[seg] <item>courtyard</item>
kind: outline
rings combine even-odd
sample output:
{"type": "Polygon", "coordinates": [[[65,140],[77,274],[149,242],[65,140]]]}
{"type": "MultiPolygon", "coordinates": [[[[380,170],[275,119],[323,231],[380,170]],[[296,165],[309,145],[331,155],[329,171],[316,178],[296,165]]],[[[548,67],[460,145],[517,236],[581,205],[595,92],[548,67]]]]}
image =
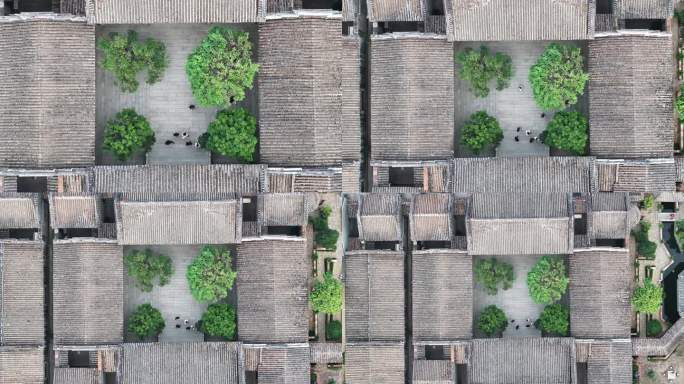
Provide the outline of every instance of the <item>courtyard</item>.
{"type": "MultiPolygon", "coordinates": [[[[153,25],[109,25],[97,27],[97,38],[116,32],[124,34],[129,30],[137,31],[140,40],[153,38],[165,44],[168,58],[168,66],[159,82],[152,85],[145,84],[145,72],[138,74],[139,86],[137,92],[125,93],[116,85],[114,75],[100,68],[98,64],[96,81],[97,93],[96,120],[97,124],[96,141],[96,164],[120,164],[115,155],[101,149],[106,122],[124,108],[134,108],[136,112],[146,117],[155,132],[156,141],[146,157],[141,154],[132,157],[128,162],[137,164],[184,163],[202,163],[207,164],[211,162],[210,152],[186,143],[194,144],[200,135],[205,132],[210,122],[214,120],[218,108],[202,108],[194,100],[185,69],[186,62],[189,55],[206,35],[213,25],[201,24],[157,24],[153,25]],[[185,133],[189,134],[187,138],[174,137],[174,133],[185,133]],[[174,144],[166,145],[167,140],[171,140],[174,144]],[[195,109],[190,109],[190,105],[196,105],[195,109]]],[[[247,91],[245,100],[235,104],[246,108],[256,117],[258,112],[256,82],[253,89],[247,91]]],[[[258,39],[256,24],[238,24],[229,26],[249,33],[255,57],[258,39]]],[[[97,56],[98,63],[102,59],[99,50],[97,56]]]]}
{"type": "MultiPolygon", "coordinates": [[[[505,135],[495,152],[482,151],[481,156],[530,156],[549,155],[549,148],[538,140],[530,143],[530,138],[538,137],[542,133],[553,116],[555,111],[544,112],[536,105],[528,79],[529,70],[550,43],[545,41],[529,42],[515,41],[493,42],[494,43],[467,42],[455,44],[455,54],[467,48],[477,50],[484,44],[492,54],[499,52],[509,55],[512,61],[513,73],[509,87],[501,91],[496,90],[494,82],[490,82],[490,91],[488,96],[483,98],[476,97],[471,90],[468,82],[460,79],[458,74],[459,64],[455,63],[456,67],[454,92],[456,96],[454,104],[455,141],[456,157],[474,156],[471,152],[460,143],[460,129],[474,112],[483,110],[498,120],[505,135]],[[515,136],[519,136],[519,141],[515,141],[515,136]]],[[[574,108],[584,112],[586,96],[582,96],[574,108]]],[[[586,51],[584,42],[564,42],[561,44],[572,44],[586,51]]]]}

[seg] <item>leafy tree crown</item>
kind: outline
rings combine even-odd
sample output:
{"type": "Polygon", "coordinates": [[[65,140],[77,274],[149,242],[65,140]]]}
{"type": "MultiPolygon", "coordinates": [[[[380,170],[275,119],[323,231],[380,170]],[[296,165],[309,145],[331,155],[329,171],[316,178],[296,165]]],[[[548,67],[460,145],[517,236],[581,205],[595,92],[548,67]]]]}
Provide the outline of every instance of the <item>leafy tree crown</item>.
{"type": "Polygon", "coordinates": [[[342,335],[342,325],[340,321],[336,320],[331,320],[326,326],[326,339],[330,341],[341,341],[342,335]]]}
{"type": "Polygon", "coordinates": [[[559,300],[566,291],[569,283],[564,263],[562,258],[553,256],[543,256],[533,267],[528,274],[527,278],[528,290],[534,302],[541,304],[550,304],[559,300]]]}
{"type": "Polygon", "coordinates": [[[476,281],[484,287],[488,294],[493,295],[497,294],[499,285],[501,285],[504,290],[510,289],[515,278],[515,277],[512,265],[504,262],[499,262],[494,258],[491,259],[479,260],[475,265],[474,273],[476,281]]]}
{"type": "Polygon", "coordinates": [[[156,254],[149,250],[136,250],[126,255],[124,259],[124,263],[126,267],[128,275],[134,278],[136,282],[136,286],[144,292],[150,292],[153,288],[153,282],[157,277],[159,286],[163,286],[167,284],[174,271],[171,259],[166,255],[156,254]]]}
{"type": "Polygon", "coordinates": [[[250,34],[227,27],[216,26],[211,29],[206,37],[190,55],[186,64],[186,70],[194,97],[200,106],[226,106],[245,98],[245,89],[251,89],[255,75],[259,69],[259,65],[252,62],[252,44],[249,39],[250,34]]]}
{"type": "Polygon", "coordinates": [[[200,328],[202,332],[208,335],[222,337],[231,340],[234,338],[236,329],[236,313],[234,308],[230,305],[226,303],[215,303],[208,306],[207,310],[203,313],[200,324],[200,328]]]}
{"type": "Polygon", "coordinates": [[[314,241],[316,245],[325,249],[333,251],[337,249],[337,243],[339,236],[339,231],[330,228],[328,223],[332,210],[330,206],[325,205],[320,208],[310,216],[309,221],[314,230],[314,241]]]}
{"type": "Polygon", "coordinates": [[[635,288],[631,302],[637,312],[651,314],[657,313],[663,303],[664,293],[663,288],[653,283],[650,279],[646,279],[642,285],[635,288]]]}
{"type": "Polygon", "coordinates": [[[498,145],[503,137],[503,131],[500,126],[498,121],[484,111],[478,111],[471,115],[468,121],[466,121],[461,133],[461,137],[462,143],[476,154],[489,145],[498,145]]]}
{"type": "Polygon", "coordinates": [[[479,330],[489,337],[505,330],[508,324],[508,320],[505,313],[498,307],[494,305],[489,305],[483,309],[483,310],[480,314],[477,325],[479,330]]]}
{"type": "Polygon", "coordinates": [[[314,287],[310,295],[310,300],[314,311],[331,314],[341,311],[343,303],[343,286],[341,282],[333,276],[330,272],[325,272],[322,280],[315,280],[314,287]]]}
{"type": "Polygon", "coordinates": [[[109,120],[106,125],[103,146],[106,150],[113,152],[119,160],[125,161],[134,153],[140,150],[147,152],[155,142],[155,135],[149,123],[145,117],[136,113],[134,109],[129,108],[119,112],[114,119],[109,120]]]}
{"type": "Polygon", "coordinates": [[[652,337],[656,337],[662,332],[663,328],[661,322],[656,319],[652,319],[647,322],[646,326],[646,330],[647,336],[652,337]]]}
{"type": "Polygon", "coordinates": [[[479,50],[475,50],[468,48],[456,54],[456,62],[460,65],[459,74],[460,78],[469,82],[473,93],[478,97],[486,97],[490,93],[489,84],[492,80],[496,79],[496,90],[502,90],[508,87],[513,73],[512,61],[509,55],[501,53],[491,54],[486,46],[481,46],[479,50]]]}
{"type": "Polygon", "coordinates": [[[583,95],[588,76],[583,67],[583,57],[580,48],[567,45],[552,43],[545,50],[530,70],[529,77],[534,98],[538,106],[544,110],[561,109],[577,103],[579,95],[583,95]]]}
{"type": "Polygon", "coordinates": [[[581,155],[585,153],[586,144],[588,139],[588,124],[587,120],[581,113],[574,111],[562,111],[555,114],[552,120],[550,121],[544,134],[544,143],[551,147],[570,152],[576,155],[581,155]]]}
{"type": "Polygon", "coordinates": [[[194,298],[200,302],[212,302],[220,300],[228,296],[228,294],[234,283],[237,273],[232,270],[230,251],[223,248],[211,246],[204,246],[201,250],[199,254],[188,267],[186,275],[189,283],[191,292],[194,298]]]}
{"type": "Polygon", "coordinates": [[[139,306],[131,316],[128,323],[128,331],[136,335],[138,338],[143,339],[157,335],[165,328],[165,322],[159,310],[153,307],[148,303],[139,306]]]}
{"type": "Polygon", "coordinates": [[[218,112],[214,121],[210,123],[206,135],[206,140],[203,140],[203,146],[215,153],[247,162],[253,161],[253,155],[255,151],[257,143],[256,120],[245,108],[232,108],[234,109],[223,110],[218,112]]]}
{"type": "Polygon", "coordinates": [[[540,315],[537,325],[541,330],[559,336],[567,336],[569,328],[569,311],[567,307],[559,304],[552,304],[547,306],[546,306],[540,315]]]}

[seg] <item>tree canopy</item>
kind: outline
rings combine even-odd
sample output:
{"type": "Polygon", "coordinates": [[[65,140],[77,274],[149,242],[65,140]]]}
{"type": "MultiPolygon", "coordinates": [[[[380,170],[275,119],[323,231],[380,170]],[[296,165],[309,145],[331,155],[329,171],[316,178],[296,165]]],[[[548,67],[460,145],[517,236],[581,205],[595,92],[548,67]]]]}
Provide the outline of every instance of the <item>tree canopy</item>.
{"type": "Polygon", "coordinates": [[[343,284],[329,272],[325,272],[323,276],[323,280],[316,280],[312,291],[310,295],[310,300],[314,312],[333,314],[341,311],[343,303],[343,284]]]}
{"type": "Polygon", "coordinates": [[[559,304],[552,304],[546,306],[540,315],[536,326],[543,331],[558,336],[567,336],[569,328],[569,311],[567,307],[559,304]]]}
{"type": "Polygon", "coordinates": [[[498,121],[484,111],[478,111],[471,115],[468,121],[466,121],[461,133],[461,140],[464,145],[472,151],[477,154],[489,145],[498,145],[503,138],[503,131],[500,126],[498,121]]]}
{"type": "Polygon", "coordinates": [[[646,332],[648,337],[655,337],[659,336],[663,329],[661,322],[656,319],[649,319],[646,325],[646,332]]]}
{"type": "Polygon", "coordinates": [[[534,98],[538,106],[544,110],[561,109],[577,103],[579,95],[583,95],[588,76],[583,67],[583,56],[580,48],[567,45],[552,43],[545,50],[534,65],[530,68],[529,76],[534,98]]]}
{"type": "Polygon", "coordinates": [[[507,263],[498,261],[494,258],[489,259],[479,260],[475,265],[474,272],[475,280],[484,287],[488,294],[493,295],[497,294],[499,285],[501,285],[504,290],[511,288],[512,284],[515,279],[515,277],[512,265],[507,263]]]}
{"type": "Polygon", "coordinates": [[[655,285],[650,279],[646,279],[643,284],[643,285],[635,287],[631,302],[637,312],[651,314],[657,313],[663,303],[664,293],[663,288],[658,285],[655,285]]]}
{"type": "Polygon", "coordinates": [[[135,279],[137,287],[144,292],[152,292],[154,280],[158,278],[158,285],[163,286],[167,284],[174,271],[171,259],[167,256],[153,253],[150,249],[144,250],[136,250],[131,252],[124,257],[124,262],[128,275],[135,279]]]}
{"type": "Polygon", "coordinates": [[[243,161],[248,162],[253,161],[253,155],[257,145],[256,118],[249,113],[245,108],[230,108],[232,109],[222,110],[217,113],[215,120],[210,123],[207,132],[201,136],[199,140],[202,146],[215,153],[243,161]]]}
{"type": "Polygon", "coordinates": [[[214,302],[222,299],[228,296],[229,291],[231,290],[238,272],[232,271],[230,250],[224,248],[211,246],[204,246],[197,257],[192,262],[188,267],[186,275],[189,283],[191,292],[194,298],[200,302],[214,302]]]}
{"type": "Polygon", "coordinates": [[[580,155],[584,154],[588,138],[588,124],[587,120],[581,113],[574,111],[562,111],[555,114],[543,134],[543,139],[544,143],[551,147],[570,152],[576,155],[580,155]]]}
{"type": "MultiPolygon", "coordinates": [[[[647,259],[651,260],[655,259],[655,253],[657,248],[657,244],[649,239],[648,233],[652,225],[648,222],[643,220],[638,223],[638,225],[632,232],[633,236],[634,235],[637,247],[637,253],[643,257],[647,259]]],[[[676,222],[675,227],[675,236],[678,236],[679,232],[679,226],[676,222]]]]}
{"type": "Polygon", "coordinates": [[[161,79],[168,64],[165,45],[159,41],[149,38],[140,43],[136,31],[129,30],[126,35],[114,32],[105,37],[98,39],[97,45],[102,53],[101,67],[110,72],[116,77],[118,86],[125,92],[135,92],[138,88],[137,74],[147,68],[146,84],[154,84],[161,79]]]}
{"type": "Polygon", "coordinates": [[[200,330],[207,335],[220,337],[231,340],[234,338],[236,329],[236,313],[234,308],[230,305],[226,303],[215,303],[208,306],[207,310],[203,314],[200,323],[200,330]]]}
{"type": "Polygon", "coordinates": [[[477,324],[479,330],[489,337],[505,330],[508,324],[508,320],[505,313],[498,307],[494,305],[489,305],[483,309],[483,310],[480,314],[477,324]]]}
{"type": "Polygon", "coordinates": [[[332,210],[330,206],[325,205],[316,210],[309,218],[309,222],[312,226],[314,230],[314,241],[317,246],[331,251],[335,251],[337,247],[337,243],[339,236],[339,232],[330,228],[328,223],[332,210]]]}
{"type": "Polygon", "coordinates": [[[207,36],[189,56],[186,65],[186,72],[188,76],[193,94],[199,105],[207,107],[214,106],[224,107],[245,98],[245,90],[252,88],[255,75],[259,69],[259,65],[252,62],[252,44],[249,39],[249,34],[232,28],[215,26],[209,32],[207,36]]]}
{"type": "Polygon", "coordinates": [[[534,302],[541,304],[551,304],[560,299],[567,289],[569,283],[563,259],[560,257],[547,255],[542,257],[533,267],[527,275],[527,282],[530,295],[534,302]]]}
{"type": "Polygon", "coordinates": [[[135,109],[129,108],[121,111],[112,119],[106,123],[103,145],[104,149],[114,153],[119,160],[124,161],[130,158],[132,154],[140,150],[147,152],[155,142],[155,135],[149,123],[145,117],[136,113],[135,109]]]}
{"type": "Polygon", "coordinates": [[[460,64],[459,73],[460,78],[469,82],[473,93],[478,97],[485,97],[490,93],[489,84],[492,80],[496,80],[496,90],[502,90],[507,88],[513,75],[512,61],[509,55],[498,52],[495,54],[491,54],[486,46],[482,45],[479,50],[475,50],[468,48],[456,54],[456,62],[460,64]]]}
{"type": "Polygon", "coordinates": [[[680,122],[684,122],[684,85],[680,85],[679,93],[676,99],[675,104],[676,109],[678,117],[680,121],[680,122]]]}
{"type": "Polygon", "coordinates": [[[326,340],[331,341],[341,341],[342,337],[342,325],[340,321],[336,320],[332,320],[326,324],[326,340]]]}
{"type": "Polygon", "coordinates": [[[137,308],[130,317],[128,323],[128,331],[136,335],[138,338],[143,339],[158,335],[165,328],[165,322],[159,310],[153,307],[148,303],[138,306],[137,308]]]}

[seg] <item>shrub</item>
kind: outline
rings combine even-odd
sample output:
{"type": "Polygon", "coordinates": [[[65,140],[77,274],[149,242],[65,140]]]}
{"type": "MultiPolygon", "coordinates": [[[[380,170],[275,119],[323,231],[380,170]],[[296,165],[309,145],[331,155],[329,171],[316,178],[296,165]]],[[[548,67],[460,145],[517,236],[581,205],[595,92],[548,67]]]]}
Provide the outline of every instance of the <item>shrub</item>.
{"type": "Polygon", "coordinates": [[[638,228],[632,231],[635,238],[637,245],[637,253],[649,260],[655,259],[655,253],[658,245],[654,242],[649,240],[648,233],[651,227],[650,223],[643,220],[639,222],[638,228]]]}
{"type": "Polygon", "coordinates": [[[323,280],[315,280],[313,289],[310,295],[310,299],[314,312],[319,312],[331,314],[337,313],[341,310],[343,303],[343,286],[341,282],[333,276],[330,272],[325,272],[323,280]]]}
{"type": "Polygon", "coordinates": [[[493,258],[487,260],[480,260],[476,263],[474,272],[475,280],[483,286],[488,294],[493,295],[497,294],[499,284],[502,284],[504,290],[510,289],[515,278],[512,265],[504,262],[500,262],[493,258]]]}
{"type": "Polygon", "coordinates": [[[565,266],[562,258],[551,256],[543,256],[534,266],[527,275],[527,282],[530,295],[534,302],[541,304],[551,304],[560,299],[562,295],[566,292],[569,282],[566,272],[565,266]]]}
{"type": "Polygon", "coordinates": [[[228,27],[216,27],[211,28],[207,36],[189,56],[186,65],[186,70],[194,97],[200,106],[226,106],[245,98],[245,89],[251,89],[255,75],[259,69],[259,65],[252,62],[252,47],[248,33],[235,30],[228,27]]]}
{"type": "Polygon", "coordinates": [[[648,378],[652,380],[656,380],[657,376],[654,370],[652,369],[648,369],[647,374],[646,374],[648,378]]]}
{"type": "Polygon", "coordinates": [[[115,32],[98,40],[98,47],[102,52],[102,59],[100,66],[114,75],[120,88],[125,92],[135,92],[138,87],[137,74],[147,68],[146,84],[154,84],[161,79],[168,64],[168,61],[164,44],[156,40],[149,38],[142,42],[138,41],[138,34],[130,29],[127,34],[123,35],[115,32]]]}
{"type": "Polygon", "coordinates": [[[684,86],[683,84],[680,88],[679,93],[675,101],[675,105],[678,117],[680,121],[680,122],[684,122],[684,86]]]}
{"type": "Polygon", "coordinates": [[[342,337],[342,325],[340,321],[336,320],[331,320],[333,321],[328,322],[326,326],[326,339],[330,341],[341,341],[342,337]]]}
{"type": "Polygon", "coordinates": [[[484,111],[478,111],[471,115],[469,119],[465,124],[462,131],[462,143],[476,154],[489,145],[498,145],[503,137],[503,131],[500,126],[498,121],[484,111]]]}
{"type": "Polygon", "coordinates": [[[583,58],[580,48],[552,43],[545,50],[534,65],[530,68],[529,76],[534,98],[538,106],[544,110],[561,109],[578,102],[578,96],[583,94],[588,77],[583,68],[583,58]]]}
{"type": "Polygon", "coordinates": [[[541,314],[537,323],[537,327],[543,331],[558,336],[565,336],[568,334],[569,326],[569,311],[567,307],[559,304],[552,304],[545,307],[541,314]]]}
{"type": "Polygon", "coordinates": [[[113,152],[119,160],[124,161],[128,159],[134,152],[141,150],[147,152],[155,142],[155,135],[149,123],[144,116],[137,114],[134,109],[128,108],[119,112],[114,119],[109,120],[106,125],[103,146],[106,150],[113,152]]]}
{"type": "Polygon", "coordinates": [[[588,137],[588,125],[587,120],[581,113],[574,111],[566,112],[562,111],[555,114],[544,132],[543,137],[544,143],[551,147],[570,152],[577,155],[584,154],[588,137]]]}
{"type": "Polygon", "coordinates": [[[188,267],[186,276],[188,280],[193,297],[200,302],[211,302],[220,300],[228,296],[228,292],[233,286],[237,273],[232,270],[230,251],[223,248],[211,246],[204,246],[201,250],[199,254],[188,267]]]}
{"type": "Polygon", "coordinates": [[[128,331],[134,333],[138,338],[143,339],[158,335],[165,328],[165,322],[159,310],[153,307],[149,303],[138,306],[129,319],[128,327],[128,331]]]}
{"type": "Polygon", "coordinates": [[[309,222],[312,226],[315,232],[314,241],[317,246],[331,251],[335,251],[337,247],[337,241],[339,236],[339,232],[333,229],[329,228],[328,220],[333,210],[328,206],[322,206],[309,218],[309,222]]]}
{"type": "Polygon", "coordinates": [[[651,194],[649,193],[644,196],[644,198],[641,203],[641,207],[646,210],[648,210],[652,209],[655,203],[655,197],[651,194]]]}
{"type": "Polygon", "coordinates": [[[226,303],[215,303],[208,306],[207,310],[203,313],[200,324],[200,330],[207,335],[220,337],[231,340],[234,338],[236,329],[236,313],[234,308],[230,305],[226,303]]]}
{"type": "Polygon", "coordinates": [[[631,302],[637,312],[652,314],[657,313],[663,301],[664,293],[662,287],[654,284],[650,279],[646,279],[643,285],[635,287],[631,302]]]}
{"type": "Polygon", "coordinates": [[[237,108],[219,111],[216,116],[216,119],[210,123],[207,131],[199,140],[202,146],[215,153],[248,162],[253,161],[253,155],[255,151],[257,143],[256,124],[256,119],[245,108],[237,108]]]}
{"type": "Polygon", "coordinates": [[[647,322],[646,327],[646,332],[647,336],[652,337],[657,337],[662,331],[663,330],[661,322],[655,319],[652,319],[647,322]]]}
{"type": "Polygon", "coordinates": [[[512,62],[510,56],[502,53],[490,54],[487,46],[481,46],[478,52],[469,47],[456,55],[456,60],[461,66],[459,70],[459,75],[461,79],[466,80],[470,82],[472,92],[478,97],[486,97],[489,93],[489,84],[494,78],[496,81],[496,90],[502,90],[508,87],[513,73],[512,62]]]}
{"type": "Polygon", "coordinates": [[[477,325],[479,330],[489,337],[505,330],[508,324],[508,320],[504,312],[498,307],[494,305],[490,305],[483,309],[483,310],[480,314],[477,325]]]}
{"type": "Polygon", "coordinates": [[[163,286],[167,284],[174,271],[171,259],[167,256],[159,254],[155,254],[149,250],[137,250],[130,253],[124,257],[124,263],[126,267],[128,275],[136,280],[136,286],[144,292],[150,292],[153,288],[153,282],[157,277],[159,286],[163,286]]]}

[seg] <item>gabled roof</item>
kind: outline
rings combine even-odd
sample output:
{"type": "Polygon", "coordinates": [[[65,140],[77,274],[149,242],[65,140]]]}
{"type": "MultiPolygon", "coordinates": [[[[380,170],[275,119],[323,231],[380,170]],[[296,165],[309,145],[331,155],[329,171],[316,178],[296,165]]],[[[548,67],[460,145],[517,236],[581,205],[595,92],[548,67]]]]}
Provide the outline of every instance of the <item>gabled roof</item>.
{"type": "Polygon", "coordinates": [[[122,248],[115,241],[90,238],[78,238],[70,240],[55,240],[53,244],[53,287],[52,291],[53,313],[53,327],[54,341],[56,345],[82,345],[115,344],[123,342],[123,331],[124,273],[122,248]]]}
{"type": "Polygon", "coordinates": [[[51,193],[49,196],[50,206],[50,220],[52,228],[98,228],[102,220],[102,205],[100,199],[95,195],[69,195],[55,194],[51,193]]]}
{"type": "Polygon", "coordinates": [[[357,222],[358,220],[359,239],[367,241],[399,241],[402,239],[401,220],[401,197],[399,194],[367,193],[359,194],[360,197],[358,207],[357,222]]]}
{"type": "Polygon", "coordinates": [[[310,373],[309,348],[303,344],[302,345],[286,346],[269,346],[261,349],[260,360],[258,367],[258,384],[265,384],[305,383],[310,380],[310,373]]]}
{"type": "Polygon", "coordinates": [[[152,1],[122,0],[85,0],[89,22],[96,24],[146,24],[169,23],[251,23],[262,21],[265,15],[265,0],[165,0],[162,4],[152,1]]]}
{"type": "Polygon", "coordinates": [[[674,9],[674,0],[615,0],[613,3],[613,14],[620,19],[666,19],[672,16],[674,9]]]}
{"type": "Polygon", "coordinates": [[[237,281],[237,314],[239,325],[239,337],[241,341],[260,343],[291,343],[306,342],[308,338],[308,257],[306,250],[306,243],[303,238],[270,237],[257,240],[245,240],[238,246],[236,259],[237,281]]]}
{"type": "Polygon", "coordinates": [[[227,197],[223,199],[211,200],[178,200],[138,201],[124,198],[116,201],[117,233],[119,243],[123,245],[187,244],[217,244],[236,243],[240,242],[242,235],[242,204],[238,200],[227,197]]]}
{"type": "Polygon", "coordinates": [[[40,198],[39,194],[25,193],[2,193],[0,196],[0,229],[37,229],[41,228],[40,198]]]}
{"type": "Polygon", "coordinates": [[[453,0],[445,3],[450,40],[465,41],[543,40],[581,40],[590,39],[594,34],[592,17],[595,13],[595,2],[586,0],[453,0]]]}
{"type": "Polygon", "coordinates": [[[342,364],[344,361],[343,351],[344,352],[342,343],[334,342],[313,342],[309,344],[310,352],[310,359],[312,364],[342,364]]]}
{"type": "Polygon", "coordinates": [[[631,306],[630,301],[633,280],[632,265],[628,249],[604,248],[576,250],[569,258],[569,276],[570,332],[572,336],[580,338],[626,338],[630,336],[631,322],[631,306]]]}
{"type": "Polygon", "coordinates": [[[628,237],[632,227],[635,225],[639,218],[639,213],[637,208],[631,204],[627,193],[613,192],[615,193],[597,193],[590,195],[592,208],[591,212],[590,225],[591,237],[595,239],[624,239],[628,237]]]}
{"type": "Polygon", "coordinates": [[[629,339],[624,340],[610,341],[593,341],[591,344],[591,353],[587,362],[587,384],[620,384],[629,383],[632,379],[632,346],[629,339]]]}
{"type": "MultiPolygon", "coordinates": [[[[44,298],[44,246],[42,241],[10,240],[1,240],[0,248],[0,346],[11,345],[41,345],[45,343],[44,298]]],[[[0,378],[2,378],[2,369],[0,369],[0,378]]]]}
{"type": "Polygon", "coordinates": [[[473,285],[472,270],[472,257],[466,253],[452,250],[428,250],[424,251],[414,251],[412,257],[412,313],[413,335],[415,341],[446,341],[472,338],[473,285]]]}
{"type": "Polygon", "coordinates": [[[473,193],[477,192],[488,193],[534,193],[577,192],[588,193],[594,191],[594,159],[590,157],[555,157],[532,156],[528,157],[463,158],[454,159],[453,191],[473,193]]]}
{"type": "Polygon", "coordinates": [[[370,22],[401,21],[423,21],[426,12],[427,12],[425,0],[367,0],[368,18],[370,22]]]}
{"type": "Polygon", "coordinates": [[[413,195],[409,217],[410,223],[411,241],[450,241],[453,233],[453,223],[452,214],[453,198],[451,194],[445,193],[431,193],[427,194],[419,194],[413,195]]]}
{"type": "Polygon", "coordinates": [[[413,360],[413,384],[452,384],[456,381],[455,363],[449,360],[413,360]]]}
{"type": "Polygon", "coordinates": [[[397,33],[385,35],[372,35],[370,46],[370,112],[371,160],[418,160],[445,159],[453,157],[454,145],[454,58],[453,45],[442,36],[426,34],[408,34],[397,33]]]}
{"type": "Polygon", "coordinates": [[[120,377],[121,383],[132,384],[178,384],[199,383],[232,384],[238,383],[240,373],[239,356],[240,344],[232,342],[182,342],[180,343],[124,343],[122,349],[122,357],[120,377]]]}
{"type": "Polygon", "coordinates": [[[345,253],[345,317],[346,337],[350,342],[359,341],[403,341],[405,337],[404,319],[405,315],[404,286],[404,252],[373,250],[362,250],[345,253]]]}
{"type": "Polygon", "coordinates": [[[521,338],[485,339],[476,339],[472,341],[471,361],[468,376],[471,383],[484,384],[507,384],[511,383],[522,384],[550,383],[557,384],[576,384],[575,344],[572,338],[521,338]]]}
{"type": "Polygon", "coordinates": [[[672,157],[674,128],[672,72],[673,68],[672,41],[670,33],[639,32],[606,33],[588,42],[588,67],[589,79],[587,91],[589,98],[590,146],[591,154],[603,158],[649,158],[672,157]]]}
{"type": "Polygon", "coordinates": [[[0,167],[51,168],[89,166],[95,163],[95,27],[86,24],[84,19],[71,16],[29,13],[16,16],[3,17],[0,21],[0,53],[0,68],[4,68],[0,75],[0,99],[4,101],[0,107],[0,167]]]}
{"type": "Polygon", "coordinates": [[[404,347],[403,343],[380,344],[358,343],[347,343],[345,355],[345,379],[347,384],[367,384],[390,383],[403,383],[405,379],[405,370],[404,347]]]}
{"type": "Polygon", "coordinates": [[[636,160],[612,161],[614,160],[597,160],[596,165],[598,190],[604,192],[654,192],[674,191],[678,180],[678,169],[672,158],[668,159],[636,160]]]}
{"type": "Polygon", "coordinates": [[[4,384],[45,384],[44,347],[0,347],[0,381],[4,384]]]}
{"type": "Polygon", "coordinates": [[[262,162],[282,166],[321,166],[338,165],[347,160],[356,160],[360,159],[359,74],[359,41],[357,37],[342,37],[342,20],[338,18],[300,16],[272,19],[259,26],[259,42],[260,70],[258,76],[259,98],[259,125],[260,157],[262,162]]]}
{"type": "Polygon", "coordinates": [[[259,221],[261,225],[268,226],[298,226],[305,225],[308,220],[308,215],[317,207],[318,201],[317,194],[291,193],[271,193],[258,195],[258,202],[260,217],[259,221]]]}
{"type": "Polygon", "coordinates": [[[57,368],[53,368],[53,384],[101,384],[101,372],[96,368],[57,368]]]}

